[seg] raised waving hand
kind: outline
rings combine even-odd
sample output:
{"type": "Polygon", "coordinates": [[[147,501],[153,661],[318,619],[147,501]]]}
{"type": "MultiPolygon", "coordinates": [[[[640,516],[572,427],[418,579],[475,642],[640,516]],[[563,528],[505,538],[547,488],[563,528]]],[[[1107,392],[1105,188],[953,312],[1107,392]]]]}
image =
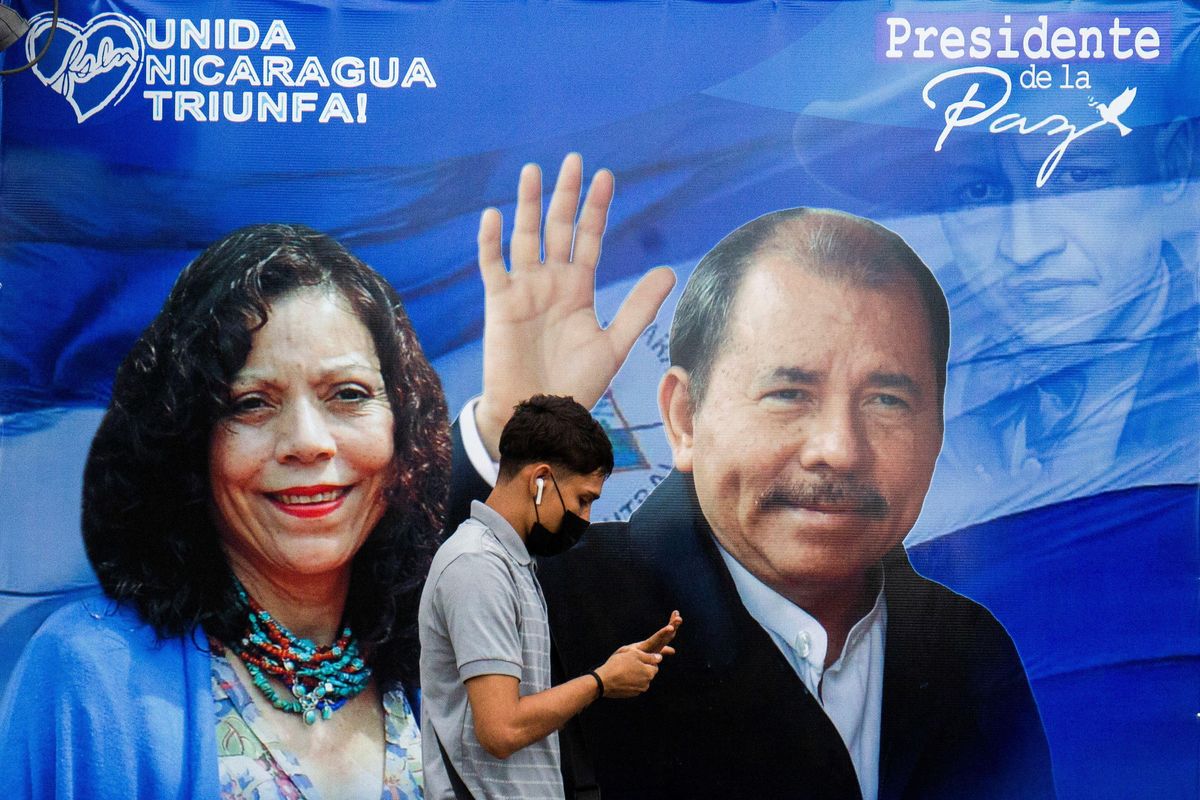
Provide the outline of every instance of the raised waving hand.
{"type": "Polygon", "coordinates": [[[516,403],[538,393],[570,395],[589,409],[599,400],[644,329],[650,324],[675,283],[674,274],[667,268],[652,269],[635,284],[608,328],[600,328],[595,312],[595,275],[613,191],[613,174],[604,168],[595,174],[576,222],[582,183],[582,159],[573,153],[564,158],[546,214],[543,234],[541,173],[537,165],[527,164],[520,173],[517,206],[510,243],[510,268],[506,270],[502,245],[502,216],[495,207],[483,211],[478,238],[479,265],[485,288],[485,313],[483,395],[474,414],[482,441],[495,458],[500,434],[516,403]]]}

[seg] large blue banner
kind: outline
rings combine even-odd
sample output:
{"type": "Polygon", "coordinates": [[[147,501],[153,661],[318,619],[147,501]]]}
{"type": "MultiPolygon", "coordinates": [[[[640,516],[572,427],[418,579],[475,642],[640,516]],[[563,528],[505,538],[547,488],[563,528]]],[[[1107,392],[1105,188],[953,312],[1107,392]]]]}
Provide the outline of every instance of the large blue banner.
{"type": "MultiPolygon", "coordinates": [[[[1193,2],[635,2],[465,3],[64,0],[50,51],[33,69],[2,79],[0,121],[0,685],[37,624],[64,599],[96,589],[78,534],[82,465],[121,358],[159,308],[179,271],[207,244],[248,222],[301,222],[331,234],[396,285],[455,412],[479,390],[484,302],[474,248],[480,210],[495,205],[511,220],[520,165],[533,160],[550,170],[569,150],[616,175],[616,194],[596,281],[603,324],[639,276],[669,264],[681,280],[596,409],[617,448],[617,468],[593,517],[625,520],[672,467],[654,390],[667,364],[667,335],[677,294],[699,258],[729,230],[768,211],[800,205],[848,210],[897,230],[934,271],[949,300],[952,330],[943,448],[922,514],[905,544],[918,571],[987,606],[1011,633],[1025,665],[1044,720],[1062,798],[1200,797],[1200,388],[1198,270],[1200,254],[1200,9],[1193,2]]],[[[4,54],[3,67],[20,66],[47,41],[52,19],[44,0],[13,3],[32,23],[31,34],[4,54]]]]}

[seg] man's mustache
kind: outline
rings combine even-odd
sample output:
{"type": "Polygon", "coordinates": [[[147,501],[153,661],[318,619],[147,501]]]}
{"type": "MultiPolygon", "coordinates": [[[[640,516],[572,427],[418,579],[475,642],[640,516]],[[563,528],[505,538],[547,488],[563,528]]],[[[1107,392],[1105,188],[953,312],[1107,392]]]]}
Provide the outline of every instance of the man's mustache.
{"type": "Polygon", "coordinates": [[[874,486],[849,478],[826,476],[806,480],[777,483],[762,493],[758,500],[758,508],[763,511],[793,507],[831,507],[876,519],[885,517],[889,509],[889,503],[874,486]]]}

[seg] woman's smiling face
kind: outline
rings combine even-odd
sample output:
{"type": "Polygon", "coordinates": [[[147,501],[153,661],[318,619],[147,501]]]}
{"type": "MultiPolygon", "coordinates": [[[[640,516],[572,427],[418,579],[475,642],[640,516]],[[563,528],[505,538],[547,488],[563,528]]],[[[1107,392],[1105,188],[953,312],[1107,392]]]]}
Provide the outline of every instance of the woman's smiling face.
{"type": "Polygon", "coordinates": [[[338,293],[322,289],[307,289],[289,293],[271,304],[267,323],[253,334],[251,352],[231,383],[229,414],[213,428],[209,451],[209,472],[214,505],[223,546],[240,578],[246,569],[276,583],[293,578],[348,573],[352,559],[386,510],[385,492],[392,477],[394,416],[371,334],[338,293]]]}

